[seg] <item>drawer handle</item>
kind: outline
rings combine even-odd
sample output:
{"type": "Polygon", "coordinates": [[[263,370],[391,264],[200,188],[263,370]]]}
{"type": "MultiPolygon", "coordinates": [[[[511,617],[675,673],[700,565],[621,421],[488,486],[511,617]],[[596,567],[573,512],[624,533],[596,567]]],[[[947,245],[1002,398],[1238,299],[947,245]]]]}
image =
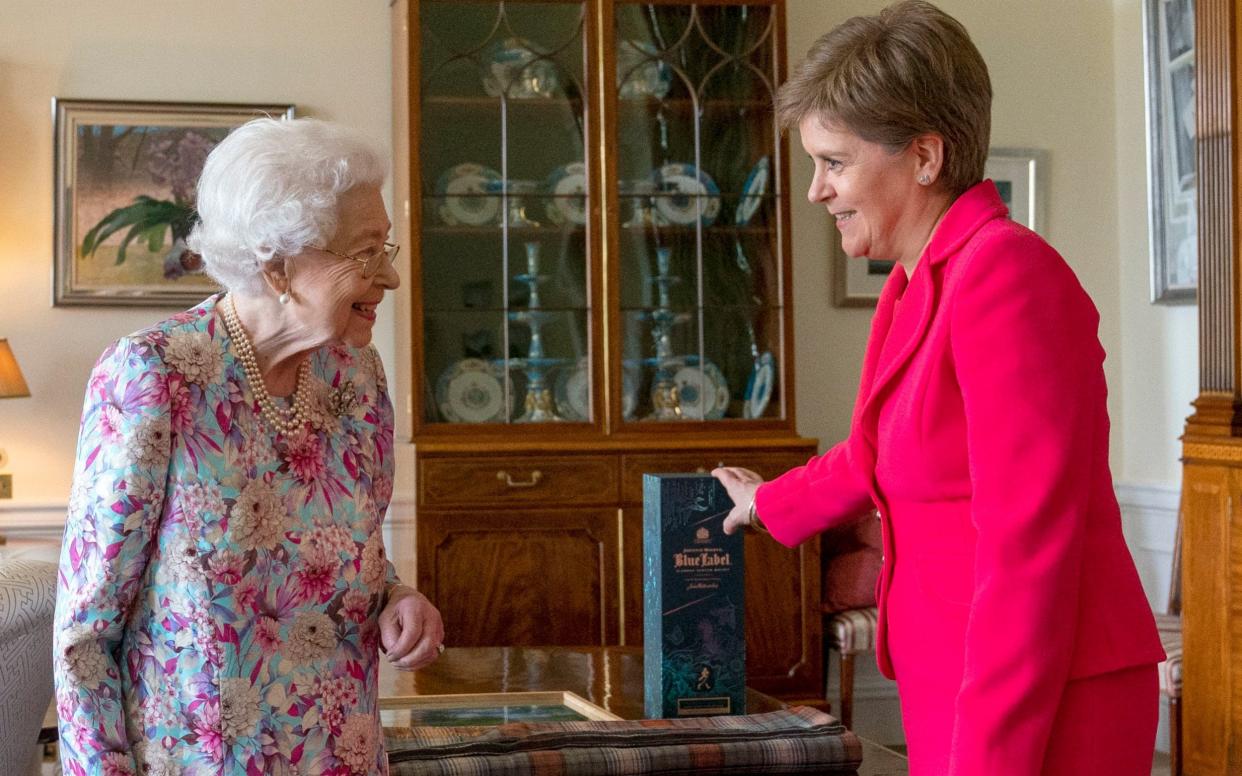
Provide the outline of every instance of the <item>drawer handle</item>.
{"type": "Polygon", "coordinates": [[[528,488],[535,487],[543,477],[542,472],[538,470],[534,470],[531,474],[529,480],[523,481],[515,481],[509,473],[504,470],[497,471],[497,479],[504,481],[509,488],[528,488]]]}

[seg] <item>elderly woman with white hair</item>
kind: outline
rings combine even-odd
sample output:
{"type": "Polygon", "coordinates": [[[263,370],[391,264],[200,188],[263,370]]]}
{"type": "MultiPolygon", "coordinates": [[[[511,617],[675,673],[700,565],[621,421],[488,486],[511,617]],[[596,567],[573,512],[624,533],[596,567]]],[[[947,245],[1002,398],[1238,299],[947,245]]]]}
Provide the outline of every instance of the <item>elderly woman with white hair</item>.
{"type": "Polygon", "coordinates": [[[62,554],[55,630],[56,690],[63,767],[66,774],[386,773],[377,706],[378,649],[401,670],[426,666],[444,649],[441,615],[423,595],[401,584],[385,554],[380,530],[393,488],[393,414],[379,357],[370,343],[378,303],[399,284],[380,187],[386,174],[379,156],[355,133],[321,121],[257,119],[236,130],[211,152],[198,185],[199,222],[189,242],[227,291],[107,348],[89,378],[62,554]]]}

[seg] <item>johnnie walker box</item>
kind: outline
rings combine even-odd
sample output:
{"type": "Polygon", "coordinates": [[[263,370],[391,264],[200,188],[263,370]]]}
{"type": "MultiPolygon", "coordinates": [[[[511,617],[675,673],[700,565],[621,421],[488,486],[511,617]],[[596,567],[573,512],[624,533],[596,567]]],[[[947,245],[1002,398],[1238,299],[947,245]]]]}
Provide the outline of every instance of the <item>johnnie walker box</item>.
{"type": "Polygon", "coordinates": [[[644,474],[644,632],[645,714],[649,719],[745,713],[745,656],[743,536],[741,530],[730,536],[723,532],[723,522],[733,505],[724,487],[708,474],[644,474]]]}

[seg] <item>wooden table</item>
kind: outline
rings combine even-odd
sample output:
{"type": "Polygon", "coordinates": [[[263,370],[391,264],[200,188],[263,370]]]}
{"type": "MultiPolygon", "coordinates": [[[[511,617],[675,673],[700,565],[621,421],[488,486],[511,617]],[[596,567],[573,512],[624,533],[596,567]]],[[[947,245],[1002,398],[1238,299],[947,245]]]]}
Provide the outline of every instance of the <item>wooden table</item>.
{"type": "MultiPolygon", "coordinates": [[[[398,672],[381,657],[379,688],[381,697],[404,695],[514,692],[548,690],[568,690],[624,719],[643,719],[643,658],[641,648],[635,647],[449,647],[435,664],[418,672],[398,672]]],[[[863,738],[863,762],[858,776],[905,776],[908,772],[907,759],[863,738]]],[[[747,688],[747,712],[758,713],[784,708],[782,701],[747,688]]]]}

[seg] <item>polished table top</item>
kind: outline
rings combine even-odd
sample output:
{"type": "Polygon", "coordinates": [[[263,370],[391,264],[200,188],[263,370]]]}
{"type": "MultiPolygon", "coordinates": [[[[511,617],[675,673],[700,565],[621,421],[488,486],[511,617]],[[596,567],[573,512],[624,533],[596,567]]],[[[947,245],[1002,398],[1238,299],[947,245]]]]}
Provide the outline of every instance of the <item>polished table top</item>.
{"type": "MultiPolygon", "coordinates": [[[[381,697],[409,695],[514,692],[548,690],[570,691],[624,719],[643,719],[643,655],[639,647],[449,647],[434,665],[416,672],[398,672],[381,658],[379,689],[381,697]]],[[[858,776],[904,776],[908,771],[905,757],[863,739],[863,763],[858,776]]],[[[785,706],[781,701],[747,688],[747,711],[752,714],[776,710],[785,706]]]]}

